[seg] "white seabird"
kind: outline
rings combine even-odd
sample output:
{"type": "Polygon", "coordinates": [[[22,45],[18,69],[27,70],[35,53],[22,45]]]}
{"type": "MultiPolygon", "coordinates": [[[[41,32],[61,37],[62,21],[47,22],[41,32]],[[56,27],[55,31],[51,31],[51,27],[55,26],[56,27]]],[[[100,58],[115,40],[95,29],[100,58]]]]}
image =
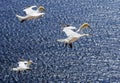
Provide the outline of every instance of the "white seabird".
{"type": "Polygon", "coordinates": [[[29,70],[31,68],[29,67],[32,63],[32,61],[30,60],[28,61],[19,61],[18,63],[18,67],[14,68],[11,69],[14,71],[20,71],[29,70]]]}
{"type": "Polygon", "coordinates": [[[84,25],[83,23],[77,31],[74,31],[72,30],[77,28],[72,26],[67,26],[63,28],[63,30],[67,36],[67,38],[63,39],[59,39],[56,41],[60,42],[64,42],[67,46],[67,43],[70,47],[70,48],[74,47],[72,45],[72,43],[76,41],[81,37],[86,36],[90,36],[90,34],[80,34],[79,31],[80,31],[84,28],[90,27],[91,26],[87,23],[84,23],[84,25]]]}
{"type": "Polygon", "coordinates": [[[27,20],[35,19],[41,17],[43,17],[45,14],[43,11],[46,9],[42,6],[41,5],[38,9],[37,7],[38,6],[29,6],[31,7],[27,7],[27,8],[23,10],[26,14],[26,16],[21,16],[16,14],[16,18],[17,16],[21,23],[22,22],[23,22],[27,20]],[[37,8],[36,10],[32,9],[34,8],[37,8]]]}

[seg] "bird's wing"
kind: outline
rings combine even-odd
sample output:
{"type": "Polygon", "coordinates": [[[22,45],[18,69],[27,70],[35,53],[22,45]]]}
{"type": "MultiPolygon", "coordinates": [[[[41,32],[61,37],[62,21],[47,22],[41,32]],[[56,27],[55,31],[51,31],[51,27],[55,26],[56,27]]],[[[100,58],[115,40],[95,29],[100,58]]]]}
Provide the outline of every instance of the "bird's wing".
{"type": "Polygon", "coordinates": [[[76,37],[72,37],[69,41],[69,43],[72,43],[76,41],[77,40],[79,39],[76,37]]]}
{"type": "Polygon", "coordinates": [[[76,27],[75,27],[69,26],[71,27],[65,27],[63,30],[67,36],[68,37],[64,39],[60,39],[56,40],[59,42],[63,42],[68,43],[73,37],[77,37],[79,34],[78,33],[73,31],[72,29],[76,29],[76,27]]]}
{"type": "Polygon", "coordinates": [[[78,33],[71,30],[70,30],[65,32],[68,37],[72,37],[80,35],[78,33]]]}
{"type": "Polygon", "coordinates": [[[69,37],[65,39],[59,39],[56,41],[66,43],[67,46],[67,43],[69,43],[68,46],[69,44],[70,48],[74,47],[71,45],[73,44],[68,42],[72,39],[72,37],[69,37]]]}
{"type": "Polygon", "coordinates": [[[38,6],[31,6],[27,8],[22,11],[25,11],[26,14],[29,15],[32,13],[34,13],[36,10],[31,9],[37,7],[38,6]]]}
{"type": "Polygon", "coordinates": [[[68,28],[64,28],[63,30],[67,36],[68,37],[74,34],[75,34],[77,33],[72,30],[73,29],[68,28]]]}
{"type": "Polygon", "coordinates": [[[44,16],[45,13],[40,13],[36,12],[36,13],[29,14],[29,15],[34,16],[44,16]]]}
{"type": "Polygon", "coordinates": [[[65,27],[63,28],[74,30],[72,29],[76,29],[76,27],[72,26],[67,26],[69,27],[65,27]]]}
{"type": "Polygon", "coordinates": [[[73,37],[70,36],[64,39],[59,39],[56,41],[61,42],[68,43],[71,39],[73,37]]]}
{"type": "Polygon", "coordinates": [[[70,36],[64,39],[59,39],[56,41],[61,42],[68,43],[72,43],[72,41],[76,40],[77,37],[73,35],[70,36]]]}
{"type": "Polygon", "coordinates": [[[70,42],[68,43],[72,43],[79,39],[80,35],[80,34],[76,32],[72,32],[72,34],[70,34],[70,36],[66,39],[70,42]]]}

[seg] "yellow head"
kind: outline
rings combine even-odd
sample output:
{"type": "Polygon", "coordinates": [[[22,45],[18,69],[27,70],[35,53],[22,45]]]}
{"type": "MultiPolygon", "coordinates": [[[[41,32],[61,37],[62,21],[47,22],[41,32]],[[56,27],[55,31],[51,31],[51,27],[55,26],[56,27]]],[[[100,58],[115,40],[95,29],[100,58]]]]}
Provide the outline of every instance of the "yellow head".
{"type": "Polygon", "coordinates": [[[28,62],[28,66],[32,64],[32,61],[30,59],[28,62]]]}
{"type": "Polygon", "coordinates": [[[81,30],[83,28],[87,28],[91,26],[87,23],[85,23],[81,25],[81,30]]]}
{"type": "Polygon", "coordinates": [[[42,6],[41,6],[37,9],[42,12],[43,11],[46,9],[42,6]]]}

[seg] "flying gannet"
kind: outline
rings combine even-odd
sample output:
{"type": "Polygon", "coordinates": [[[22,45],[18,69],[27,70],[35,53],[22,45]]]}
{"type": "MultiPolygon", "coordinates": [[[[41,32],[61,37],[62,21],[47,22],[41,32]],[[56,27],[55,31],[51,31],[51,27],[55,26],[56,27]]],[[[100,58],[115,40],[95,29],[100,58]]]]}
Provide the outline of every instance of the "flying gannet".
{"type": "Polygon", "coordinates": [[[70,26],[68,25],[63,28],[63,30],[65,33],[67,37],[68,38],[63,39],[59,39],[56,41],[60,42],[64,42],[65,44],[70,46],[70,48],[74,47],[72,45],[72,43],[76,41],[80,38],[84,36],[90,36],[90,34],[80,34],[79,32],[84,28],[85,28],[89,27],[90,29],[90,25],[88,23],[84,23],[84,25],[83,23],[77,31],[73,31],[75,28],[76,30],[76,27],[70,26]]]}
{"type": "Polygon", "coordinates": [[[31,68],[29,67],[32,63],[32,61],[31,60],[27,61],[26,61],[22,60],[24,61],[19,61],[18,63],[18,67],[14,68],[11,69],[14,71],[20,71],[29,70],[31,68]]]}
{"type": "Polygon", "coordinates": [[[35,19],[41,17],[43,17],[45,14],[43,11],[46,9],[42,6],[41,5],[38,9],[37,7],[38,6],[31,6],[29,7],[28,7],[23,10],[26,14],[26,16],[21,16],[16,14],[16,18],[17,16],[20,22],[23,22],[27,20],[35,19]],[[37,8],[36,10],[32,9],[34,8],[37,8]]]}

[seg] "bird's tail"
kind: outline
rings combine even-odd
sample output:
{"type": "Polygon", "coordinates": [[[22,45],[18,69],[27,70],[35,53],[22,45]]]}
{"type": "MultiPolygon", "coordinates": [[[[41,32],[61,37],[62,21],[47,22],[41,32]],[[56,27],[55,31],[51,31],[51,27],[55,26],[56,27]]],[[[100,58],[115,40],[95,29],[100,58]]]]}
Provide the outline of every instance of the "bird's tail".
{"type": "Polygon", "coordinates": [[[17,15],[16,16],[19,20],[21,23],[25,21],[26,21],[25,17],[17,15]]]}

